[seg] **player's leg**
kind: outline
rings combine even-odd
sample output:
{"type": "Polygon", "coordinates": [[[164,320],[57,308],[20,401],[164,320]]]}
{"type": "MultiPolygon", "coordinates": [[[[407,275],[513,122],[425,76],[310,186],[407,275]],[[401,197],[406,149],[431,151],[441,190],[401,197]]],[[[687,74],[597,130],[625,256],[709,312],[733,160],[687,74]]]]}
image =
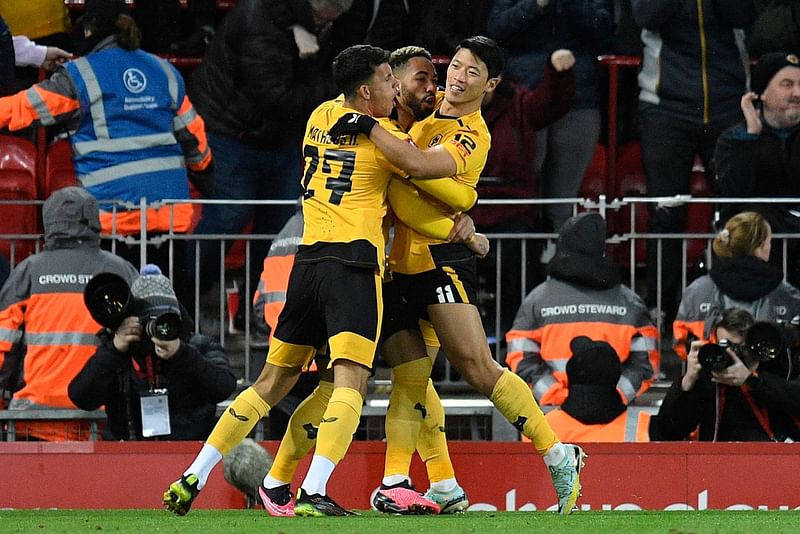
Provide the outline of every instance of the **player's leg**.
{"type": "Polygon", "coordinates": [[[328,367],[328,356],[321,357],[317,356],[315,360],[319,369],[319,384],[311,394],[297,406],[289,420],[286,432],[280,444],[272,465],[259,490],[259,496],[266,511],[273,516],[294,516],[294,509],[291,488],[291,482],[300,461],[314,447],[320,422],[329,402],[333,388],[333,373],[328,367]]]}
{"type": "Polygon", "coordinates": [[[383,307],[380,276],[371,270],[343,265],[336,262],[326,262],[326,282],[320,286],[320,299],[324,306],[323,310],[334,377],[334,386],[329,403],[320,423],[315,452],[308,472],[299,490],[294,513],[301,516],[344,515],[349,513],[333,501],[327,494],[327,483],[335,467],[344,456],[358,427],[366,388],[379,338],[383,307]]]}
{"type": "Polygon", "coordinates": [[[532,441],[535,448],[547,465],[558,496],[560,513],[570,514],[580,493],[579,472],[583,465],[585,455],[580,447],[561,444],[535,400],[530,389],[524,381],[515,374],[497,364],[492,357],[482,327],[479,312],[474,305],[461,303],[457,304],[435,304],[428,307],[430,317],[446,355],[467,382],[490,399],[498,410],[511,424],[532,441]]]}
{"type": "Polygon", "coordinates": [[[181,515],[188,513],[194,499],[205,484],[212,470],[228,452],[250,433],[255,426],[268,412],[270,407],[286,395],[296,381],[300,371],[300,367],[279,367],[267,361],[257,382],[240,393],[223,413],[197,456],[180,479],[170,485],[163,497],[163,504],[169,510],[181,515]]]}
{"type": "MultiPolygon", "coordinates": [[[[413,488],[409,475],[411,459],[415,451],[422,423],[427,414],[426,401],[426,392],[433,363],[426,353],[426,348],[415,317],[405,315],[407,322],[393,316],[402,310],[396,309],[386,313],[384,327],[403,326],[402,330],[385,333],[386,338],[381,347],[381,355],[392,369],[392,389],[385,421],[386,443],[385,470],[381,486],[374,496],[373,505],[377,510],[388,513],[411,514],[439,513],[440,509],[437,504],[427,499],[413,488]]],[[[392,292],[387,289],[392,283],[384,284],[384,298],[390,302],[392,292]]]]}
{"type": "Polygon", "coordinates": [[[173,483],[163,495],[163,503],[167,509],[181,515],[188,513],[194,499],[205,484],[211,471],[228,452],[247,436],[260,419],[289,392],[296,382],[302,368],[308,363],[315,352],[315,347],[321,345],[320,335],[315,328],[319,321],[314,311],[313,292],[307,289],[314,281],[313,266],[298,266],[292,271],[287,292],[287,301],[279,319],[263,370],[254,384],[240,393],[222,415],[195,459],[179,480],[173,483]],[[302,340],[311,340],[310,344],[304,345],[302,340]]]}
{"type": "MultiPolygon", "coordinates": [[[[458,484],[449,454],[445,430],[445,413],[440,399],[430,379],[426,391],[426,401],[427,413],[420,431],[417,447],[418,452],[426,467],[430,484],[429,490],[425,493],[425,497],[437,503],[441,514],[464,512],[470,504],[462,487],[458,484]]],[[[433,358],[438,352],[438,344],[433,349],[433,358]]]]}

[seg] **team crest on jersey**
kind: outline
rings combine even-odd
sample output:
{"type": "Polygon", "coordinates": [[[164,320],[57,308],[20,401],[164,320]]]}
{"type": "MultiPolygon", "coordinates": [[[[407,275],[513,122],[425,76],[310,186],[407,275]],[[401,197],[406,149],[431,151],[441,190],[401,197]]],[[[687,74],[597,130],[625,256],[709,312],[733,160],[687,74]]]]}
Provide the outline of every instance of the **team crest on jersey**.
{"type": "Polygon", "coordinates": [[[441,143],[442,138],[442,134],[436,134],[429,142],[429,143],[428,147],[432,147],[437,145],[441,143]]]}
{"type": "Polygon", "coordinates": [[[123,72],[123,81],[126,89],[132,93],[137,94],[145,90],[147,83],[147,79],[143,72],[135,68],[129,68],[123,72]]]}

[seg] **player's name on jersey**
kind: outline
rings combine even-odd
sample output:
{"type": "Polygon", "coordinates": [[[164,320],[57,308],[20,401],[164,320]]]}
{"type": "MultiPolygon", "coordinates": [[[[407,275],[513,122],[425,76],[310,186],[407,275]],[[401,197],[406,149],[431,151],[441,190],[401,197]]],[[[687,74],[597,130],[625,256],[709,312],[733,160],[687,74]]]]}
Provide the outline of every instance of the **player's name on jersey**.
{"type": "Polygon", "coordinates": [[[339,136],[335,141],[329,136],[328,131],[312,126],[309,131],[307,138],[312,141],[321,144],[336,144],[342,146],[354,146],[358,144],[357,139],[359,134],[348,134],[339,136]]]}

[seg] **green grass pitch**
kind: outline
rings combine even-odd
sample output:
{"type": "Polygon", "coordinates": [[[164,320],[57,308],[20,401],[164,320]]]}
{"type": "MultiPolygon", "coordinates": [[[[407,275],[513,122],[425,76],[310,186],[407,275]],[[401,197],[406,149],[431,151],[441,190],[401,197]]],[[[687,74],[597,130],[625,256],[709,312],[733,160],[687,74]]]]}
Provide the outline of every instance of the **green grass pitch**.
{"type": "Polygon", "coordinates": [[[720,534],[749,533],[767,534],[800,532],[800,511],[708,511],[692,512],[636,511],[622,512],[579,512],[567,517],[561,517],[551,512],[472,512],[450,516],[388,516],[365,511],[359,517],[315,518],[271,518],[261,510],[196,510],[181,518],[160,510],[1,510],[0,515],[0,531],[7,533],[131,532],[140,534],[153,533],[221,533],[228,534],[249,533],[322,534],[327,533],[348,534],[375,533],[388,534],[399,532],[404,534],[429,533],[444,534],[498,532],[540,532],[548,534],[571,533],[598,533],[631,534],[664,533],[720,534]]]}

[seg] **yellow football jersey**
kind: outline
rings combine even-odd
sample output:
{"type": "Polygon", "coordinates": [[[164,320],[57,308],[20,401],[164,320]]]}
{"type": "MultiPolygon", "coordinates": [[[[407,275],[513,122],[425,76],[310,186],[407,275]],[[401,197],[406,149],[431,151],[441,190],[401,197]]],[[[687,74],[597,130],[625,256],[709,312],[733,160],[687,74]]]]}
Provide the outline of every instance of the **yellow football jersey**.
{"type": "MultiPolygon", "coordinates": [[[[357,266],[383,268],[385,244],[382,223],[387,211],[386,192],[391,175],[402,172],[390,163],[383,154],[365,135],[352,135],[332,143],[327,131],[343,115],[354,110],[345,107],[342,97],[323,103],[314,110],[309,118],[303,142],[304,170],[302,179],[303,195],[304,231],[296,259],[296,263],[307,263],[330,259],[357,266]]],[[[388,119],[379,119],[380,125],[401,139],[409,140],[408,134],[400,130],[394,122],[388,119]]]]}
{"type": "MultiPolygon", "coordinates": [[[[475,187],[486,162],[491,144],[491,136],[479,110],[461,117],[450,117],[441,115],[438,108],[435,113],[411,127],[410,132],[412,139],[419,148],[423,150],[441,144],[451,155],[456,163],[456,174],[452,177],[455,187],[457,183],[475,187]]],[[[395,225],[395,236],[389,260],[390,268],[397,273],[414,274],[434,269],[435,265],[429,249],[429,245],[445,242],[424,236],[399,221],[395,225]]],[[[443,219],[454,214],[449,207],[426,194],[419,193],[441,209],[443,219]]]]}

